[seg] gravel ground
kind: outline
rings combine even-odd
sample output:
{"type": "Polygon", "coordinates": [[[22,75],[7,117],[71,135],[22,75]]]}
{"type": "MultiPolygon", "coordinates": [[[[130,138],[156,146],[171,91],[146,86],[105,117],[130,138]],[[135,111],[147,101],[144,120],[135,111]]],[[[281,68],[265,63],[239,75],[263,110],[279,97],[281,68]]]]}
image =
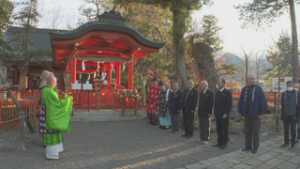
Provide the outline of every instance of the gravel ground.
{"type": "MultiPolygon", "coordinates": [[[[64,135],[64,151],[60,155],[60,160],[56,161],[49,161],[45,160],[45,148],[42,147],[41,143],[32,144],[25,149],[20,149],[13,152],[0,153],[0,169],[40,169],[79,168],[86,169],[90,168],[101,169],[139,169],[143,168],[152,169],[173,169],[203,160],[221,155],[244,147],[244,139],[242,135],[234,134],[229,136],[234,139],[233,143],[229,143],[226,149],[222,150],[212,147],[216,140],[216,133],[211,133],[211,141],[208,145],[204,145],[194,142],[198,139],[199,131],[195,131],[195,136],[190,139],[181,138],[182,132],[176,135],[169,133],[169,130],[164,130],[158,129],[158,126],[153,126],[146,123],[145,120],[138,120],[134,121],[102,122],[93,122],[89,123],[75,122],[71,122],[71,132],[64,135]]],[[[277,135],[260,136],[261,141],[267,140],[277,135]]]]}

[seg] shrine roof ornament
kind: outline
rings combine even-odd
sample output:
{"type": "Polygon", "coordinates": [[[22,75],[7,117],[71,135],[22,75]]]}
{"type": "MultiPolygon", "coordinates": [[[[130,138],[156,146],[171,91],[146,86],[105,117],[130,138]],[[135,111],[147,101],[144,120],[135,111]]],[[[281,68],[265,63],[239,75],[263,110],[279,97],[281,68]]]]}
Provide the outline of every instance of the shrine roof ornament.
{"type": "Polygon", "coordinates": [[[114,7],[111,11],[107,12],[107,11],[102,14],[98,16],[98,20],[88,22],[84,24],[73,30],[65,32],[51,32],[50,35],[51,41],[56,40],[56,41],[73,40],[81,37],[86,34],[90,32],[97,31],[109,32],[122,33],[129,35],[134,38],[137,42],[141,44],[152,48],[161,49],[164,45],[164,43],[156,42],[150,40],[145,37],[137,30],[133,27],[125,23],[126,19],[122,17],[120,13],[116,12],[114,7]]]}
{"type": "Polygon", "coordinates": [[[98,20],[105,19],[110,19],[117,20],[123,22],[127,21],[126,20],[126,19],[122,17],[120,13],[115,11],[115,5],[112,10],[108,11],[106,11],[102,14],[97,16],[98,18],[98,20]]]}

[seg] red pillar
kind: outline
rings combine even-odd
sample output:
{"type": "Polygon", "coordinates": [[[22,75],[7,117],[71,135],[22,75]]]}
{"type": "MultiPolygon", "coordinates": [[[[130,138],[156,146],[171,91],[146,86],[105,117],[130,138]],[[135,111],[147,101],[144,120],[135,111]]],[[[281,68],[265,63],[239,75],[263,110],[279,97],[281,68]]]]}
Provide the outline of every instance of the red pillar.
{"type": "Polygon", "coordinates": [[[70,83],[71,84],[75,83],[76,79],[76,70],[77,62],[77,58],[71,58],[69,63],[71,64],[69,65],[70,67],[71,76],[70,83]]]}
{"type": "Polygon", "coordinates": [[[112,75],[113,64],[111,63],[109,63],[108,70],[108,84],[110,87],[112,75]]]}
{"type": "Polygon", "coordinates": [[[121,65],[118,65],[116,68],[116,84],[121,85],[121,65]]]}
{"type": "Polygon", "coordinates": [[[128,89],[133,89],[133,73],[134,63],[132,60],[128,65],[128,89]]]}

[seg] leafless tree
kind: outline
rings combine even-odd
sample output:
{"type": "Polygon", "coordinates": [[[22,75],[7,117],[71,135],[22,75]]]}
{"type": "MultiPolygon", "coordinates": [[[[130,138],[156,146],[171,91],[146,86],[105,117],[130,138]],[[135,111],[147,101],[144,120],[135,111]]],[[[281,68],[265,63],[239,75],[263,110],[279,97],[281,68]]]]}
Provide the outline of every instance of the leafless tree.
{"type": "Polygon", "coordinates": [[[255,54],[255,66],[254,64],[255,68],[256,76],[257,84],[258,82],[260,77],[265,74],[265,72],[267,68],[265,59],[264,52],[257,51],[255,54]]]}
{"type": "Polygon", "coordinates": [[[244,86],[247,85],[247,78],[249,74],[249,71],[251,71],[253,67],[252,67],[251,63],[253,56],[253,51],[255,50],[251,50],[249,53],[245,52],[244,48],[240,45],[241,48],[244,54],[244,59],[240,58],[241,65],[242,65],[241,71],[242,75],[241,78],[243,80],[244,86]]]}

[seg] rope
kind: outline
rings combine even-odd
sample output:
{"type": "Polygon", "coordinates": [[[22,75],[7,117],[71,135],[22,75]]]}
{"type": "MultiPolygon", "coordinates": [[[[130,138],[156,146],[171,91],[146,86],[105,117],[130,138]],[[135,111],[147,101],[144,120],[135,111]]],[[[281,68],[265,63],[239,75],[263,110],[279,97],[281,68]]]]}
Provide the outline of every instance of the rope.
{"type": "Polygon", "coordinates": [[[27,116],[29,116],[31,114],[36,113],[34,112],[30,113],[29,114],[22,117],[16,118],[11,120],[5,121],[1,121],[0,124],[9,122],[17,120],[23,118],[27,118],[27,116]]]}

